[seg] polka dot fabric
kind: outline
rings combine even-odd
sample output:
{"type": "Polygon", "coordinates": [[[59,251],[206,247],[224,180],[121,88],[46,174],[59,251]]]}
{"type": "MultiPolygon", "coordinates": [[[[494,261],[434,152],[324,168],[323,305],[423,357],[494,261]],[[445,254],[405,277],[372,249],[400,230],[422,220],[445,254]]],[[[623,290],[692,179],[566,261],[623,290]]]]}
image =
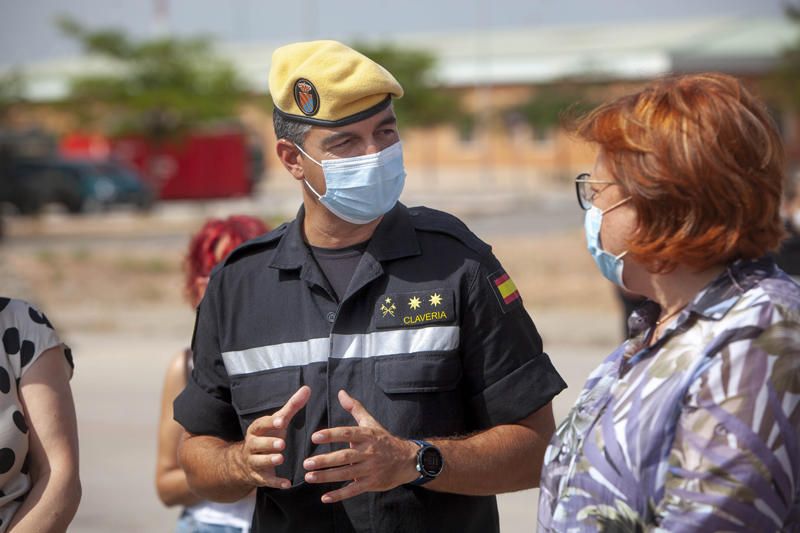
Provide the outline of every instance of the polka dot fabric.
{"type": "Polygon", "coordinates": [[[0,425],[0,521],[0,533],[3,533],[30,487],[30,481],[27,471],[26,462],[29,445],[29,429],[18,393],[19,380],[43,352],[61,343],[52,326],[45,315],[23,301],[5,298],[0,298],[0,425]]]}

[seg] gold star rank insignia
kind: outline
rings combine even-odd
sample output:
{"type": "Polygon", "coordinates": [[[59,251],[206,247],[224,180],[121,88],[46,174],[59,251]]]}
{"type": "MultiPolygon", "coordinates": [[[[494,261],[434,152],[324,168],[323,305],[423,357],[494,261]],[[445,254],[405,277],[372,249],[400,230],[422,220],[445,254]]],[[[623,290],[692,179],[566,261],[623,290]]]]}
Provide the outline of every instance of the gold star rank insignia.
{"type": "Polygon", "coordinates": [[[437,288],[431,287],[422,290],[383,294],[379,296],[375,303],[374,322],[376,329],[391,329],[421,327],[441,323],[452,323],[457,321],[453,288],[437,288]]]}
{"type": "Polygon", "coordinates": [[[385,317],[389,315],[393,318],[395,315],[396,307],[391,298],[387,297],[385,300],[385,304],[381,305],[382,316],[385,317]]]}

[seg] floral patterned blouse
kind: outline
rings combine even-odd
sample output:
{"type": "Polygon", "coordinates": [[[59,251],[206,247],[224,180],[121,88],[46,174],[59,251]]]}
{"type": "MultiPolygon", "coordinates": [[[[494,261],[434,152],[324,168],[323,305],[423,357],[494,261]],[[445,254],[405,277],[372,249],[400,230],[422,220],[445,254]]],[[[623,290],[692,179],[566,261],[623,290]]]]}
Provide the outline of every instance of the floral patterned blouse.
{"type": "Polygon", "coordinates": [[[591,374],[566,420],[560,425],[546,452],[539,504],[539,532],[606,531],[623,532],[656,531],[680,532],[695,531],[800,531],[800,286],[774,265],[772,259],[734,262],[687,306],[658,341],[648,347],[659,306],[649,301],[629,319],[635,333],[591,374]]]}

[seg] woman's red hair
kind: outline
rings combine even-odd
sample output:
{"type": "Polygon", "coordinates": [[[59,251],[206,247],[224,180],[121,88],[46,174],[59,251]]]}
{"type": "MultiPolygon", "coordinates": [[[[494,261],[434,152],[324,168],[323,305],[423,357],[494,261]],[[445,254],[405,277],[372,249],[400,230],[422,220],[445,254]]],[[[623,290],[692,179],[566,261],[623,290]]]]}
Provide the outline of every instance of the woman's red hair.
{"type": "Polygon", "coordinates": [[[248,240],[267,232],[268,228],[262,220],[251,216],[237,215],[222,219],[209,219],[191,239],[184,263],[185,271],[185,291],[190,302],[198,302],[203,297],[197,284],[197,280],[209,276],[214,266],[226,257],[235,247],[248,240]]]}
{"type": "Polygon", "coordinates": [[[699,271],[740,258],[757,258],[777,247],[784,233],[779,213],[784,175],[784,153],[780,136],[764,104],[753,96],[736,78],[724,74],[708,73],[670,77],[655,81],[638,92],[606,103],[575,122],[570,128],[582,139],[597,144],[606,155],[609,171],[631,197],[638,216],[638,226],[629,243],[629,253],[653,272],[667,272],[682,264],[699,271]]]}

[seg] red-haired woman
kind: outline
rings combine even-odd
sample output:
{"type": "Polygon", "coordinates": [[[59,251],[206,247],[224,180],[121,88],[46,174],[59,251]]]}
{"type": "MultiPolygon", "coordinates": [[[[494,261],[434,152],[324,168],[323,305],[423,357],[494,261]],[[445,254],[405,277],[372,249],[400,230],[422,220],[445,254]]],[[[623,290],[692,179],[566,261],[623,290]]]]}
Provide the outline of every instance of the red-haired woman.
{"type": "MultiPolygon", "coordinates": [[[[190,491],[184,473],[177,461],[177,451],[183,428],[173,420],[173,401],[185,386],[192,366],[191,352],[188,348],[174,357],[167,371],[163,388],[158,437],[158,452],[156,476],[157,493],[166,506],[181,505],[185,507],[177,527],[177,533],[247,533],[250,527],[255,499],[254,493],[239,502],[224,504],[201,500],[190,491]]],[[[192,237],[184,264],[185,276],[185,292],[190,304],[196,308],[205,293],[211,271],[216,264],[222,260],[238,245],[267,231],[266,225],[259,219],[247,216],[232,216],[226,219],[211,219],[192,237]]]]}
{"type": "Polygon", "coordinates": [[[764,106],[734,78],[716,73],[664,78],[637,92],[601,106],[574,124],[577,135],[600,148],[593,172],[576,178],[579,205],[586,211],[585,228],[589,250],[603,275],[617,284],[649,300],[632,315],[633,336],[608,357],[590,376],[576,404],[553,438],[545,456],[539,508],[539,531],[796,531],[800,520],[800,288],[766,256],[783,238],[780,210],[784,158],[780,138],[764,106]]]}

